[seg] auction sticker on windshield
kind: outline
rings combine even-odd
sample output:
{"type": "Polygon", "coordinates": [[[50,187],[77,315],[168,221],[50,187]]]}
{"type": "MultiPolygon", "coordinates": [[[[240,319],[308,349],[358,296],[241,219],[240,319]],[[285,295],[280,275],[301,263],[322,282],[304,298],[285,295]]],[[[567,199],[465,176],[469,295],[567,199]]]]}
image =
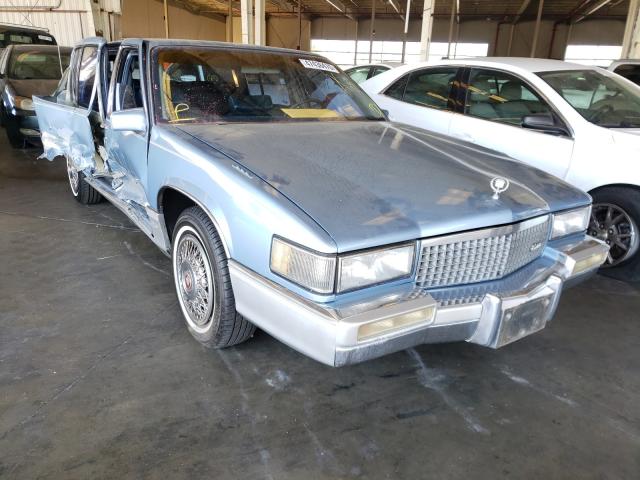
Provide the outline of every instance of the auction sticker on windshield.
{"type": "Polygon", "coordinates": [[[323,70],[335,73],[338,73],[338,70],[332,65],[321,61],[304,59],[299,59],[300,63],[305,67],[309,69],[323,70]]]}

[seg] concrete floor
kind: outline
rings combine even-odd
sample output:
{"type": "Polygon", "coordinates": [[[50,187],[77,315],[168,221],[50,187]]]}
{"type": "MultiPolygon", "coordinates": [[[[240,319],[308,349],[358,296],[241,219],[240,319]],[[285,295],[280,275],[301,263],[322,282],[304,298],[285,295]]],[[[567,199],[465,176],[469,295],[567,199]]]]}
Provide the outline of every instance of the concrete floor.
{"type": "Polygon", "coordinates": [[[304,357],[261,332],[243,346],[221,351],[207,351],[192,339],[183,325],[171,281],[169,261],[111,205],[79,206],[68,191],[63,163],[35,159],[38,151],[12,151],[0,131],[0,477],[9,479],[166,478],[300,479],[373,478],[411,479],[434,478],[639,479],[640,475],[640,288],[600,277],[565,293],[555,320],[542,332],[497,351],[463,343],[420,347],[353,367],[331,369],[304,357]]]}

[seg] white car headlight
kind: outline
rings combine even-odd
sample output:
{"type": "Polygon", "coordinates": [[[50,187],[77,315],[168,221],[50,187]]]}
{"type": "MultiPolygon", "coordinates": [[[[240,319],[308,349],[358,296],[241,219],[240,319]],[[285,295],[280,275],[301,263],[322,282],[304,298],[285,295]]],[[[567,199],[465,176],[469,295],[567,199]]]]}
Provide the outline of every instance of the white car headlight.
{"type": "Polygon", "coordinates": [[[32,98],[9,94],[9,101],[11,105],[22,110],[26,110],[31,111],[35,110],[32,98]]]}
{"type": "Polygon", "coordinates": [[[588,227],[591,213],[591,206],[589,206],[561,213],[553,214],[553,223],[551,235],[551,239],[562,237],[574,233],[585,231],[588,227]]]}
{"type": "Polygon", "coordinates": [[[333,293],[334,287],[336,259],[336,255],[323,255],[286,242],[280,238],[274,237],[272,243],[270,265],[273,272],[309,290],[323,294],[333,293]]]}
{"type": "Polygon", "coordinates": [[[20,109],[25,110],[33,111],[35,109],[33,104],[33,100],[31,98],[21,97],[17,97],[16,100],[17,105],[20,109]]]}
{"type": "Polygon", "coordinates": [[[338,260],[338,270],[337,293],[342,292],[380,283],[409,276],[413,268],[415,249],[415,244],[410,244],[342,256],[338,260]]]}

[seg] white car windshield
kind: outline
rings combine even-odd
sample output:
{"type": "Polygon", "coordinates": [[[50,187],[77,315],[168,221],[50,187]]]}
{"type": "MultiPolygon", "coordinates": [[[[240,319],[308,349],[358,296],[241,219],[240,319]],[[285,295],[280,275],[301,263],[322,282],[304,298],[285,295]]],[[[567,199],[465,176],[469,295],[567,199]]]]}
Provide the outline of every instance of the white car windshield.
{"type": "Polygon", "coordinates": [[[536,73],[555,90],[577,111],[588,121],[600,126],[610,128],[629,128],[640,127],[640,89],[624,81],[594,70],[578,70],[543,72],[536,73]]]}
{"type": "Polygon", "coordinates": [[[199,47],[157,49],[155,53],[154,85],[156,118],[159,122],[177,123],[307,121],[356,120],[384,120],[384,114],[349,77],[335,66],[322,58],[305,54],[275,53],[253,50],[199,47]]]}

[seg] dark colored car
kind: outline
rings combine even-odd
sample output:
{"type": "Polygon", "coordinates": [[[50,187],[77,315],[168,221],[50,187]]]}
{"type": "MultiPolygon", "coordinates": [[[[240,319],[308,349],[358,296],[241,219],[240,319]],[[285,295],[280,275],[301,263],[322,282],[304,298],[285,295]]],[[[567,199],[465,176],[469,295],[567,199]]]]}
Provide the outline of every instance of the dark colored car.
{"type": "Polygon", "coordinates": [[[629,59],[631,60],[619,60],[612,63],[608,68],[608,70],[613,72],[626,78],[635,84],[640,85],[640,60],[629,59]]]}
{"type": "Polygon", "coordinates": [[[0,117],[10,142],[14,148],[24,147],[25,141],[38,144],[40,134],[31,95],[49,95],[55,90],[65,69],[69,66],[71,49],[67,47],[36,45],[9,45],[0,59],[0,88],[2,100],[0,107],[0,117]]]}
{"type": "Polygon", "coordinates": [[[36,28],[24,26],[8,24],[0,24],[0,51],[10,45],[16,44],[39,45],[57,45],[55,38],[45,29],[36,28]]]}

